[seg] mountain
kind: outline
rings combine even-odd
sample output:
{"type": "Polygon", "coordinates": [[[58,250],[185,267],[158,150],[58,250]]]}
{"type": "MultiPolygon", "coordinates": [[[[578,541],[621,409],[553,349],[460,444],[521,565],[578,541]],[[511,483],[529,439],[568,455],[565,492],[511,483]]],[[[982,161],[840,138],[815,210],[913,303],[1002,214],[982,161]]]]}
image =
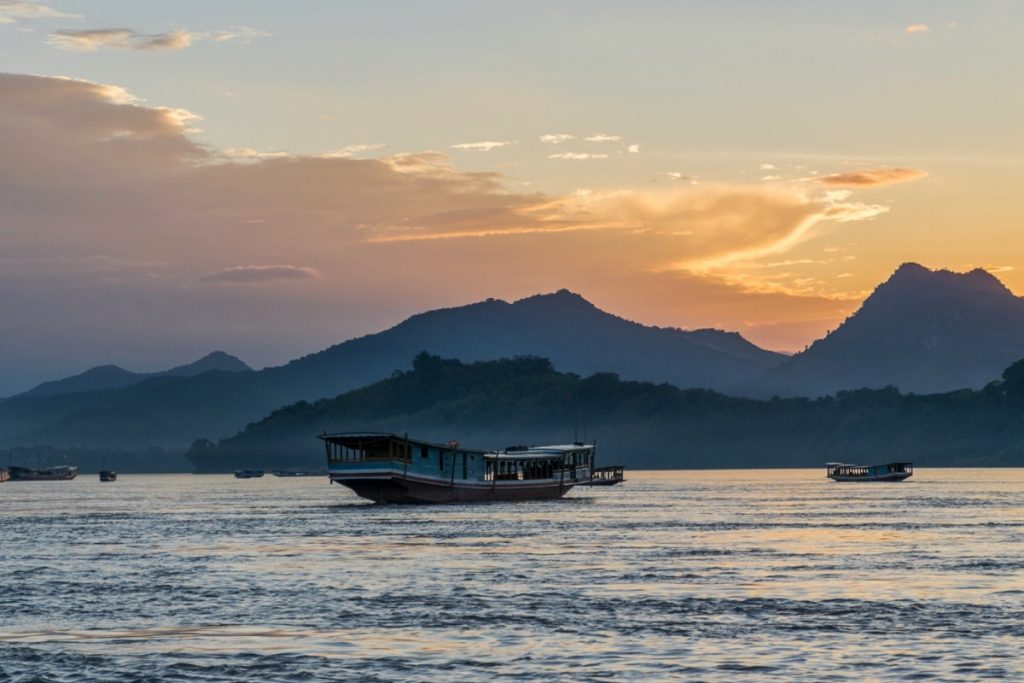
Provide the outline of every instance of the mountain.
{"type": "Polygon", "coordinates": [[[908,392],[930,393],[981,387],[999,377],[1002,369],[1024,356],[1024,300],[1012,294],[997,278],[979,268],[963,274],[944,270],[933,271],[914,263],[903,264],[865,300],[860,309],[833,332],[742,387],[742,393],[755,396],[819,396],[846,389],[893,386],[908,392]]]}
{"type": "Polygon", "coordinates": [[[189,364],[174,367],[161,373],[154,373],[158,375],[164,375],[190,377],[211,371],[236,372],[249,372],[253,369],[238,358],[223,351],[215,351],[189,364]]]}
{"type": "Polygon", "coordinates": [[[329,387],[353,388],[385,377],[397,369],[406,369],[412,356],[423,350],[468,362],[528,354],[548,358],[563,371],[585,373],[612,371],[631,379],[667,382],[682,387],[726,389],[781,362],[786,356],[759,348],[737,334],[713,330],[690,331],[645,326],[602,311],[581,296],[564,289],[554,293],[533,296],[511,303],[494,299],[459,307],[435,310],[413,316],[389,330],[343,343],[268,372],[284,377],[305,377],[317,379],[308,396],[334,395],[322,392],[329,387]]]}
{"type": "Polygon", "coordinates": [[[165,371],[153,373],[135,373],[114,365],[97,366],[77,375],[63,379],[45,382],[21,394],[24,397],[42,397],[64,394],[123,388],[152,377],[169,376],[192,377],[208,371],[215,370],[231,372],[251,372],[251,368],[238,358],[222,351],[215,351],[192,363],[175,367],[165,371]]]}
{"type": "Polygon", "coordinates": [[[314,435],[328,431],[386,431],[444,443],[456,439],[470,447],[493,449],[521,443],[564,443],[578,437],[596,441],[599,463],[648,468],[819,467],[829,459],[874,462],[908,458],[923,466],[1023,465],[1024,457],[1024,360],[1006,369],[1002,379],[977,392],[969,390],[935,395],[902,395],[894,389],[860,390],[812,400],[802,398],[759,400],[732,397],[708,390],[682,389],[666,384],[624,381],[609,372],[585,377],[556,371],[546,359],[526,357],[468,364],[420,353],[410,371],[330,399],[293,404],[277,410],[235,436],[216,443],[203,439],[194,443],[187,456],[198,471],[228,471],[241,468],[321,468],[325,465],[322,444],[314,435]]]}
{"type": "Polygon", "coordinates": [[[511,303],[493,299],[469,305],[420,313],[383,332],[350,340],[279,367],[244,373],[209,372],[193,377],[175,377],[165,373],[122,387],[73,394],[23,395],[0,402],[0,443],[122,447],[137,445],[186,445],[198,436],[217,437],[229,435],[283,404],[332,396],[381,380],[409,367],[410,361],[420,350],[469,361],[525,355],[549,357],[561,370],[582,373],[612,371],[630,379],[668,382],[681,387],[727,388],[755,376],[786,357],[758,348],[737,334],[711,330],[688,331],[645,326],[602,311],[577,294],[563,290],[554,293],[534,296],[511,303]]]}

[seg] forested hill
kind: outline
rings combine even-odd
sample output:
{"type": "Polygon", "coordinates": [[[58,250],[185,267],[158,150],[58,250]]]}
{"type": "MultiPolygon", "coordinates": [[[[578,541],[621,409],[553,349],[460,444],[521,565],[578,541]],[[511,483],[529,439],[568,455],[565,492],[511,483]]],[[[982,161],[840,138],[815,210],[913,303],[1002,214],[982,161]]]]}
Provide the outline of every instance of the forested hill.
{"type": "Polygon", "coordinates": [[[523,443],[563,443],[574,439],[574,425],[581,439],[596,440],[601,463],[621,463],[633,468],[816,467],[831,459],[866,463],[908,458],[923,466],[1024,465],[1024,362],[1016,363],[985,389],[930,395],[904,395],[893,389],[845,391],[833,397],[756,400],[730,397],[709,390],[685,390],[666,384],[624,381],[609,372],[584,377],[555,371],[548,360],[529,357],[467,364],[422,353],[414,361],[413,370],[331,399],[296,403],[278,410],[220,444],[198,440],[189,453],[197,471],[224,471],[244,467],[323,467],[322,444],[314,435],[327,431],[389,431],[441,442],[456,439],[468,447],[497,448],[523,443]]]}

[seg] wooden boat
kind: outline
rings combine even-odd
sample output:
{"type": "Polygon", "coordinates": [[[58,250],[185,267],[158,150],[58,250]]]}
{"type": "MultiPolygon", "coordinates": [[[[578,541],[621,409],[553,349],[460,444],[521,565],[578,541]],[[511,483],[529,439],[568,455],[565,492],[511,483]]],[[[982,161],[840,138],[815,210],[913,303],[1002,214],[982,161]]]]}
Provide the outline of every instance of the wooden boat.
{"type": "Polygon", "coordinates": [[[53,467],[35,469],[16,466],[9,467],[10,476],[10,480],[15,481],[49,481],[72,480],[78,475],[78,466],[73,466],[66,465],[53,467]]]}
{"type": "Polygon", "coordinates": [[[264,476],[264,470],[235,470],[234,473],[235,478],[241,479],[260,478],[264,476]]]}
{"type": "Polygon", "coordinates": [[[116,481],[117,477],[117,472],[112,470],[99,470],[99,480],[102,482],[111,482],[116,481]]]}
{"type": "Polygon", "coordinates": [[[327,470],[278,470],[272,472],[273,476],[278,477],[302,477],[325,476],[328,474],[327,470]]]}
{"type": "Polygon", "coordinates": [[[620,465],[611,465],[592,469],[592,476],[589,486],[612,486],[624,482],[624,467],[620,465]]]}
{"type": "Polygon", "coordinates": [[[913,475],[913,462],[893,462],[884,464],[872,465],[863,465],[840,463],[826,463],[827,476],[836,481],[902,481],[913,475]]]}
{"type": "Polygon", "coordinates": [[[348,487],[361,497],[380,503],[434,503],[511,500],[557,499],[576,485],[589,483],[595,446],[577,443],[566,445],[509,447],[503,451],[489,451],[461,447],[457,441],[443,444],[411,439],[406,436],[386,433],[341,433],[318,435],[325,445],[330,480],[348,487]]]}

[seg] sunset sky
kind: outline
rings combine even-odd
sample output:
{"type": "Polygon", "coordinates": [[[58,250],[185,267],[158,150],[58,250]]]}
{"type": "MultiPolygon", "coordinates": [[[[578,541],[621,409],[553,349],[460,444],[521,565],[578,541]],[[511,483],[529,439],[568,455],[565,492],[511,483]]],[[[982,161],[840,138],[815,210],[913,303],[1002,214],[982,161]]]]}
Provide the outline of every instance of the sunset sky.
{"type": "Polygon", "coordinates": [[[163,369],[221,348],[260,368],[363,334],[376,332],[422,310],[570,288],[607,311],[651,325],[734,329],[764,347],[794,352],[835,326],[903,261],[956,270],[988,268],[1017,293],[1024,292],[1024,211],[1018,192],[1024,178],[1024,2],[885,1],[459,2],[220,1],[163,3],[0,0],[0,396],[105,362],[140,371],[163,369]]]}

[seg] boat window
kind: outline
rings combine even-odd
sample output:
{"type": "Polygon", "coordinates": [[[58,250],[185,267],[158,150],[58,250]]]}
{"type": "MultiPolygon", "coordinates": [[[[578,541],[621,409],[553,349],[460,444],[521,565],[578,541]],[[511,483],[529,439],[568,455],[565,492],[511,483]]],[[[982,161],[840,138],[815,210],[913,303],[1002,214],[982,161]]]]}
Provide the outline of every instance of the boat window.
{"type": "Polygon", "coordinates": [[[421,457],[424,458],[428,458],[429,456],[428,447],[424,445],[420,447],[421,457]]]}

